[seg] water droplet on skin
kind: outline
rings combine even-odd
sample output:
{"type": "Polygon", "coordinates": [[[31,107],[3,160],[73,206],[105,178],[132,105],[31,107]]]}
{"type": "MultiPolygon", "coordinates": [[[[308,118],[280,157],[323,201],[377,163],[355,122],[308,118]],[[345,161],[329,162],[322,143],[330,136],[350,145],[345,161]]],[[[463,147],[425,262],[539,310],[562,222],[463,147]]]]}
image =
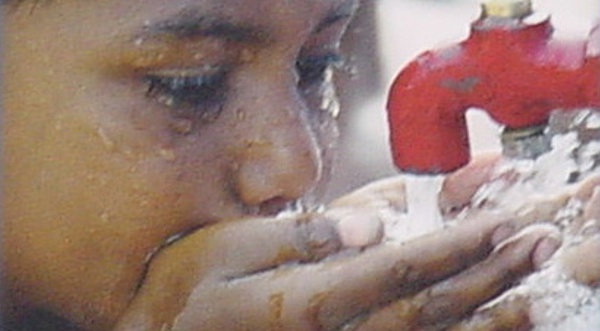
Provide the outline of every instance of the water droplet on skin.
{"type": "Polygon", "coordinates": [[[101,221],[105,222],[109,222],[111,219],[111,217],[109,213],[105,211],[106,212],[102,212],[100,216],[101,221]]]}
{"type": "Polygon", "coordinates": [[[241,121],[242,121],[246,118],[246,114],[244,110],[242,109],[237,109],[235,112],[235,116],[236,120],[241,121]]]}
{"type": "Polygon", "coordinates": [[[193,121],[189,119],[176,119],[170,123],[170,127],[175,133],[180,134],[184,134],[182,135],[188,134],[192,131],[193,127],[193,121]]]}
{"type": "Polygon", "coordinates": [[[110,151],[114,151],[115,149],[115,143],[106,133],[102,128],[97,129],[97,133],[101,139],[102,142],[106,149],[110,151]]]}
{"type": "Polygon", "coordinates": [[[55,131],[61,131],[63,129],[63,125],[62,120],[59,119],[55,124],[55,131]]]}
{"type": "Polygon", "coordinates": [[[161,148],[159,151],[160,156],[164,159],[168,161],[173,161],[176,159],[176,155],[173,149],[167,148],[161,148]]]}
{"type": "Polygon", "coordinates": [[[205,54],[203,53],[196,53],[195,55],[194,53],[193,59],[196,60],[202,60],[200,59],[204,58],[205,54]]]}
{"type": "Polygon", "coordinates": [[[173,107],[174,103],[174,98],[169,96],[162,96],[158,98],[158,101],[168,107],[173,107]]]}
{"type": "Polygon", "coordinates": [[[162,52],[151,52],[148,54],[144,54],[138,57],[133,60],[132,64],[134,68],[144,68],[161,61],[165,58],[165,54],[162,52]]]}

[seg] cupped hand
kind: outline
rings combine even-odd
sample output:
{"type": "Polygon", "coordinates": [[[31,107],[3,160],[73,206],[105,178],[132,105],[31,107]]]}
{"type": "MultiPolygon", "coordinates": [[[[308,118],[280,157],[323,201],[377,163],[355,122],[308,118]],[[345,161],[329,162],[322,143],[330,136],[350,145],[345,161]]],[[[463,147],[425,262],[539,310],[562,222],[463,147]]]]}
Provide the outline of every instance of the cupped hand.
{"type": "MultiPolygon", "coordinates": [[[[460,322],[523,277],[537,268],[559,245],[551,228],[539,228],[522,234],[506,243],[498,244],[512,233],[500,225],[511,222],[499,215],[483,213],[454,227],[401,244],[377,244],[381,237],[381,224],[368,212],[341,214],[337,213],[309,214],[277,219],[250,219],[214,225],[197,231],[163,248],[150,262],[146,276],[131,304],[117,324],[115,330],[320,330],[441,330],[460,322]]],[[[383,190],[398,208],[403,194],[396,190],[383,190]]],[[[336,205],[344,210],[351,202],[336,205]]]]}
{"type": "MultiPolygon", "coordinates": [[[[569,242],[556,256],[551,265],[556,266],[565,277],[592,291],[600,289],[600,176],[589,178],[578,184],[573,184],[571,189],[542,201],[521,216],[519,226],[530,223],[533,218],[542,219],[551,222],[559,221],[564,233],[572,237],[569,242]],[[567,205],[567,202],[579,210],[575,215],[568,216],[568,221],[560,217],[554,217],[557,210],[567,205]]],[[[452,331],[475,330],[530,330],[536,327],[531,315],[531,307],[538,305],[539,298],[532,297],[525,291],[521,291],[494,305],[477,311],[472,318],[462,322],[450,329],[452,331]]],[[[459,208],[467,205],[480,185],[492,179],[491,170],[500,159],[488,158],[475,163],[452,176],[446,183],[446,188],[455,189],[459,188],[461,182],[469,177],[469,168],[474,169],[479,176],[474,176],[481,182],[472,181],[460,197],[447,196],[442,200],[446,205],[459,208]]]]}
{"type": "Polygon", "coordinates": [[[595,320],[586,315],[584,306],[597,307],[592,297],[578,297],[574,302],[573,297],[586,295],[595,296],[600,288],[600,223],[597,218],[589,221],[587,226],[582,229],[578,243],[565,247],[554,256],[551,269],[546,270],[536,279],[547,283],[548,288],[531,289],[526,287],[512,293],[493,305],[480,309],[470,318],[462,321],[448,331],[472,331],[476,330],[495,331],[522,331],[538,329],[544,325],[549,326],[551,330],[570,330],[574,328],[578,330],[596,330],[597,324],[585,326],[586,321],[595,320]],[[557,317],[552,315],[548,321],[544,314],[551,313],[569,314],[570,319],[583,319],[569,326],[569,322],[565,322],[560,319],[568,316],[557,317]],[[558,307],[547,307],[549,303],[558,307]],[[566,289],[575,293],[562,292],[566,289]],[[557,326],[555,322],[560,322],[562,326],[557,326]],[[565,303],[560,303],[564,296],[565,303]]]}
{"type": "Polygon", "coordinates": [[[595,177],[585,181],[575,196],[575,197],[584,203],[579,221],[577,222],[576,235],[580,236],[580,243],[571,247],[561,255],[561,262],[565,267],[566,272],[579,283],[600,289],[600,177],[595,177]]]}

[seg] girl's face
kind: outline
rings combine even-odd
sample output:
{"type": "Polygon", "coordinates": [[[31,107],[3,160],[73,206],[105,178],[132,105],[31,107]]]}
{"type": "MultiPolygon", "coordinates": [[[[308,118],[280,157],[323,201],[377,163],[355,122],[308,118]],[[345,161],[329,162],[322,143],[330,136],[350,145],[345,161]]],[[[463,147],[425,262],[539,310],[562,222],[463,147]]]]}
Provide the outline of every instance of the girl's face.
{"type": "MultiPolygon", "coordinates": [[[[354,0],[111,0],[96,1],[58,0],[24,3],[5,9],[4,25],[5,191],[5,240],[10,286],[16,289],[17,299],[42,301],[58,297],[69,305],[84,309],[88,305],[75,303],[88,293],[108,302],[116,295],[129,296],[143,273],[145,258],[170,237],[207,224],[257,214],[272,213],[314,191],[326,174],[336,131],[333,115],[335,106],[327,80],[330,66],[338,59],[338,42],[357,4],[354,0]]],[[[117,307],[106,307],[108,316],[117,307]]]]}

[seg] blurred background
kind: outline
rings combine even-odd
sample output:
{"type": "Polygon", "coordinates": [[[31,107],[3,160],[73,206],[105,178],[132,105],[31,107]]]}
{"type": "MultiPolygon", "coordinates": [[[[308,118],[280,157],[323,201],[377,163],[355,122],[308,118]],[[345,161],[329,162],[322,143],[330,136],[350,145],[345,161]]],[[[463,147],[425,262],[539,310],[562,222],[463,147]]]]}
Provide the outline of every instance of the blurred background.
{"type": "MultiPolygon", "coordinates": [[[[341,146],[327,198],[331,199],[375,179],[395,174],[388,143],[388,132],[385,108],[388,87],[402,68],[423,51],[451,44],[467,38],[470,25],[480,14],[480,0],[363,0],[361,9],[348,32],[343,46],[347,59],[347,64],[340,75],[339,88],[342,110],[340,117],[341,129],[341,146]]],[[[534,10],[550,14],[556,30],[555,36],[565,38],[586,38],[592,27],[600,18],[600,0],[533,0],[534,10]]],[[[500,128],[482,111],[472,110],[467,114],[472,149],[475,153],[498,152],[500,128]]]]}

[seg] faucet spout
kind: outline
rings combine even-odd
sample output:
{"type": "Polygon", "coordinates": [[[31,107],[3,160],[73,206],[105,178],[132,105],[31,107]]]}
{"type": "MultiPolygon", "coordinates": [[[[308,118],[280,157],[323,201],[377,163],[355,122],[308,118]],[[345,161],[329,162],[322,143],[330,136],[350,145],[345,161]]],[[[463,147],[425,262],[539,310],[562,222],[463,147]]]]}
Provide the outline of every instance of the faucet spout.
{"type": "Polygon", "coordinates": [[[402,171],[416,173],[448,173],[465,165],[471,158],[465,114],[469,108],[480,108],[489,113],[490,117],[501,124],[509,131],[544,126],[553,110],[589,107],[600,107],[600,54],[587,48],[596,43],[585,40],[559,40],[552,37],[553,27],[548,17],[534,14],[516,17],[488,16],[485,11],[483,15],[471,25],[471,34],[466,40],[442,49],[429,51],[420,55],[399,73],[390,88],[387,105],[392,151],[395,164],[402,171]]]}

